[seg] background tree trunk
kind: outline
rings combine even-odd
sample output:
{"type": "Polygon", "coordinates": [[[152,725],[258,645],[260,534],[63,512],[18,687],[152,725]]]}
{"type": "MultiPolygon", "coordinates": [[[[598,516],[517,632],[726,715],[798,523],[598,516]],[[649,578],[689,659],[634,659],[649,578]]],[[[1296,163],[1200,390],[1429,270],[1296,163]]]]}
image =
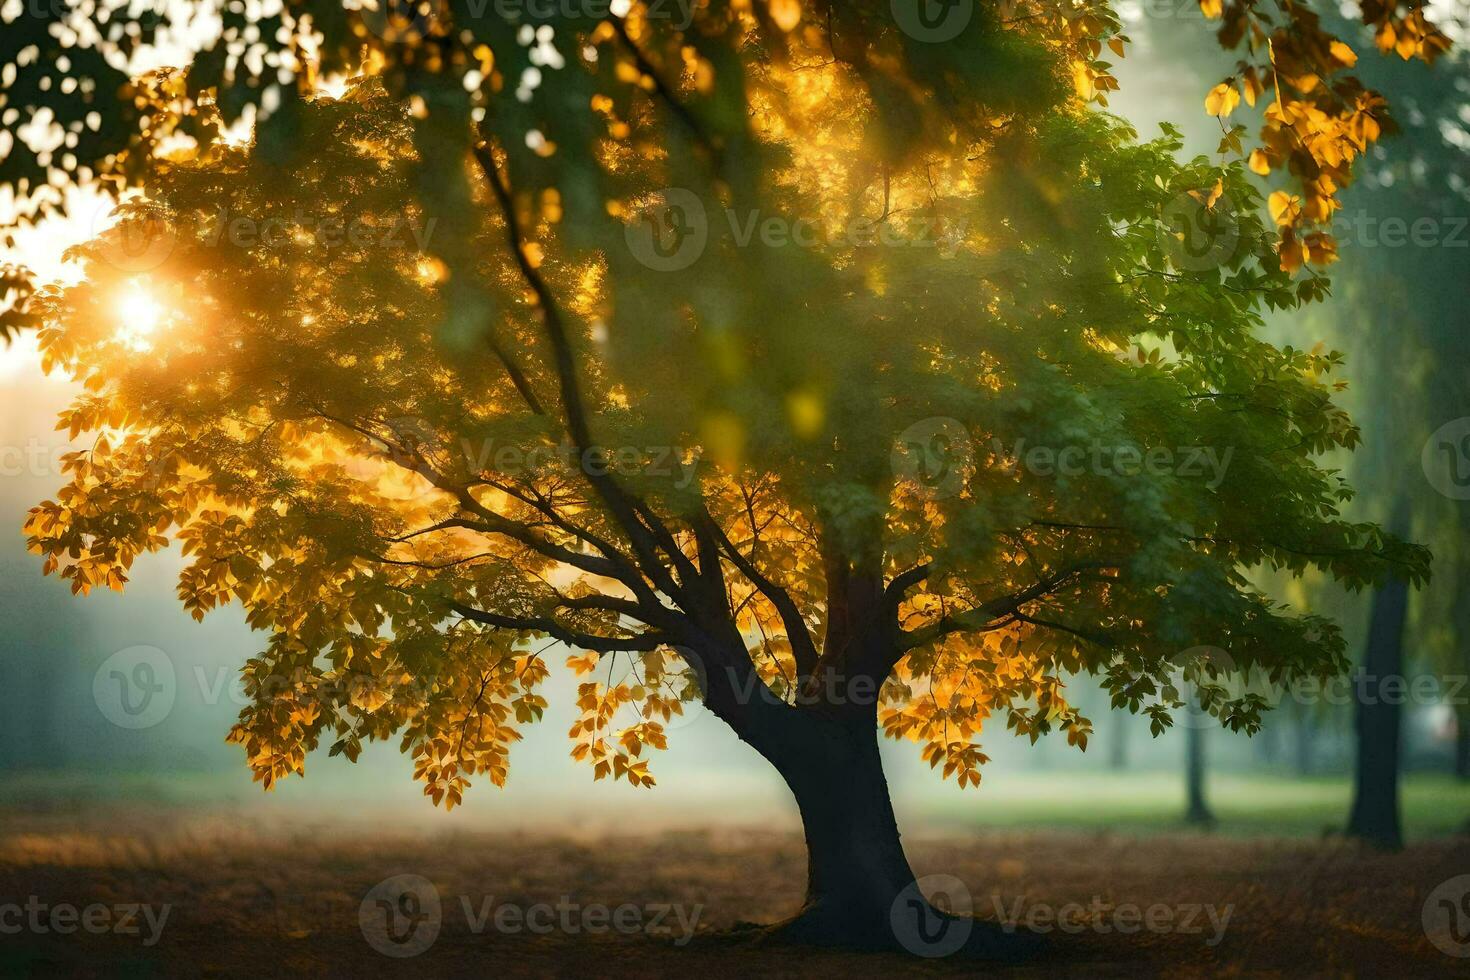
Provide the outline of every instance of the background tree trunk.
{"type": "Polygon", "coordinates": [[[1402,847],[1399,793],[1401,707],[1397,698],[1383,696],[1384,678],[1397,678],[1403,675],[1403,636],[1408,604],[1408,582],[1394,577],[1376,591],[1372,603],[1362,675],[1355,686],[1357,755],[1353,802],[1347,833],[1385,850],[1402,847]]]}
{"type": "Polygon", "coordinates": [[[1303,709],[1295,720],[1295,763],[1296,771],[1299,776],[1308,776],[1314,773],[1314,758],[1315,724],[1313,718],[1303,709]]]}
{"type": "Polygon", "coordinates": [[[1215,824],[1215,818],[1206,802],[1205,783],[1205,728],[1208,716],[1200,707],[1196,698],[1191,697],[1187,709],[1186,744],[1185,748],[1187,804],[1185,819],[1190,824],[1207,826],[1215,824]]]}
{"type": "Polygon", "coordinates": [[[1456,715],[1455,758],[1455,775],[1461,780],[1470,780],[1470,712],[1461,709],[1456,715]]]}
{"type": "Polygon", "coordinates": [[[1113,733],[1110,745],[1110,765],[1113,770],[1120,771],[1127,769],[1128,765],[1128,716],[1120,712],[1114,712],[1112,718],[1113,733]]]}

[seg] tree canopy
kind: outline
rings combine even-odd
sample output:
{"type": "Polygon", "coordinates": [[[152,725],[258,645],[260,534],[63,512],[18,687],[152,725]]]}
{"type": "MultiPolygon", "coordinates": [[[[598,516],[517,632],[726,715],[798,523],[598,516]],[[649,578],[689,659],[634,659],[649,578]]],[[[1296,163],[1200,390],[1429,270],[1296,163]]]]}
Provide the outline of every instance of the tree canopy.
{"type": "MultiPolygon", "coordinates": [[[[543,713],[544,640],[572,646],[578,672],[619,657],[632,673],[582,684],[572,752],[603,775],[651,785],[646,749],[663,747],[667,720],[698,698],[769,758],[808,715],[883,726],[963,785],[979,782],[981,725],[994,720],[1033,738],[1056,729],[1084,747],[1091,725],[1066,699],[1067,674],[1098,673],[1114,700],[1167,726],[1182,675],[1232,728],[1257,726],[1263,698],[1226,691],[1225,672],[1258,669],[1277,681],[1344,670],[1341,635],[1331,622],[1285,608],[1250,585],[1250,568],[1319,569],[1356,588],[1393,573],[1422,581],[1429,554],[1340,513],[1352,491],[1318,457],[1356,444],[1359,431],[1335,403],[1340,356],[1261,340],[1261,314],[1320,298],[1325,279],[1293,276],[1292,243],[1310,240],[1315,204],[1267,204],[1240,156],[1181,162],[1175,133],[1147,141],[1090,103],[1112,88],[1100,50],[1119,30],[1107,8],[975,11],[959,37],[939,43],[905,34],[872,5],[703,5],[686,31],[639,9],[595,22],[480,25],[447,35],[439,18],[394,27],[426,34],[343,90],[293,100],[287,138],[263,125],[251,141],[189,143],[157,158],[127,218],[162,222],[168,242],[143,271],[120,259],[127,222],[79,249],[86,280],[32,298],[45,360],[85,386],[62,425],[93,440],[68,458],[68,485],[30,514],[27,540],[76,591],[123,587],[135,558],[179,540],[188,557],[178,594],[196,616],[233,599],[270,640],[243,670],[254,700],[232,734],[265,784],[295,772],[323,739],[352,759],[366,740],[398,738],[434,801],[455,805],[473,776],[503,782],[517,729],[543,713]]],[[[1323,78],[1285,83],[1278,116],[1336,120],[1305,153],[1358,153],[1374,136],[1330,107],[1355,89],[1323,78]]],[[[1421,54],[1436,49],[1415,8],[1372,8],[1368,17],[1421,54]]],[[[1224,10],[1248,38],[1262,12],[1249,3],[1224,10]]],[[[1337,182],[1317,156],[1307,203],[1337,182]]],[[[163,75],[160,88],[185,99],[195,82],[163,75]]],[[[1315,19],[1286,4],[1295,42],[1315,19]]]]}

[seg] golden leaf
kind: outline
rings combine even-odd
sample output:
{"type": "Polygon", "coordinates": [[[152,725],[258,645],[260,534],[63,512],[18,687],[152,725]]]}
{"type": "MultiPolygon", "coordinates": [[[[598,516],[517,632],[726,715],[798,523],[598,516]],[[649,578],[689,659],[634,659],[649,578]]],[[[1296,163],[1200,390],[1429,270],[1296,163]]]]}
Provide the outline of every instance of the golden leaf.
{"type": "Polygon", "coordinates": [[[1240,95],[1233,85],[1227,82],[1223,82],[1216,85],[1207,96],[1205,102],[1205,107],[1208,114],[1214,116],[1222,116],[1230,114],[1239,103],[1240,95]]]}

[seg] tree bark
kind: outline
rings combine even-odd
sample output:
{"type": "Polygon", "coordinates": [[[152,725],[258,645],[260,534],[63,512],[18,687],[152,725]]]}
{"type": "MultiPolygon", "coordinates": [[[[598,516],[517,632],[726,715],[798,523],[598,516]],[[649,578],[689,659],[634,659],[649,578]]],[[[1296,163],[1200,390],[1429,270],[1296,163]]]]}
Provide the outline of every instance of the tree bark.
{"type": "Polygon", "coordinates": [[[794,794],[801,816],[809,856],[805,903],[795,917],[771,928],[770,935],[781,940],[815,946],[898,951],[927,957],[957,955],[1009,962],[1032,954],[1037,937],[1007,931],[996,924],[973,919],[968,891],[944,895],[952,908],[935,908],[905,856],[879,752],[878,733],[872,719],[826,717],[817,713],[791,709],[802,737],[767,755],[794,794]]]}
{"type": "Polygon", "coordinates": [[[914,885],[915,878],[904,853],[878,751],[876,730],[860,723],[815,723],[812,740],[778,762],[778,768],[793,793],[801,814],[808,853],[807,895],[801,913],[783,929],[792,940],[822,944],[892,946],[891,914],[902,893],[914,885]]]}
{"type": "Polygon", "coordinates": [[[1459,780],[1470,780],[1470,712],[1462,711],[1456,714],[1455,761],[1455,774],[1459,780]]]}
{"type": "Polygon", "coordinates": [[[1314,756],[1315,726],[1312,717],[1303,710],[1295,720],[1295,762],[1297,774],[1301,776],[1311,776],[1314,770],[1314,756]]]}
{"type": "Polygon", "coordinates": [[[1196,825],[1209,826],[1215,824],[1215,818],[1208,805],[1205,790],[1205,726],[1208,715],[1200,708],[1196,699],[1191,698],[1187,710],[1189,716],[1186,731],[1186,777],[1187,797],[1186,822],[1196,825]]]}
{"type": "Polygon", "coordinates": [[[1357,753],[1354,796],[1347,833],[1381,849],[1399,849],[1402,845],[1399,794],[1399,755],[1401,708],[1396,696],[1384,696],[1384,679],[1402,677],[1404,627],[1408,603],[1408,583],[1393,577],[1375,592],[1372,605],[1362,674],[1355,685],[1357,753]]]}

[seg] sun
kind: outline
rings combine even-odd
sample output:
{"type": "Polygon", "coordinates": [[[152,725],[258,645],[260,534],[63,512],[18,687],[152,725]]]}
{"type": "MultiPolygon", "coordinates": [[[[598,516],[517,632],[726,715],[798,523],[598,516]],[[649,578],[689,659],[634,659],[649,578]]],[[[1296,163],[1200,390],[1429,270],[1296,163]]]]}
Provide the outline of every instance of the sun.
{"type": "Polygon", "coordinates": [[[151,338],[163,322],[165,315],[165,309],[148,290],[140,284],[133,283],[115,301],[114,309],[118,325],[116,336],[117,340],[133,351],[142,352],[151,349],[151,338]]]}

